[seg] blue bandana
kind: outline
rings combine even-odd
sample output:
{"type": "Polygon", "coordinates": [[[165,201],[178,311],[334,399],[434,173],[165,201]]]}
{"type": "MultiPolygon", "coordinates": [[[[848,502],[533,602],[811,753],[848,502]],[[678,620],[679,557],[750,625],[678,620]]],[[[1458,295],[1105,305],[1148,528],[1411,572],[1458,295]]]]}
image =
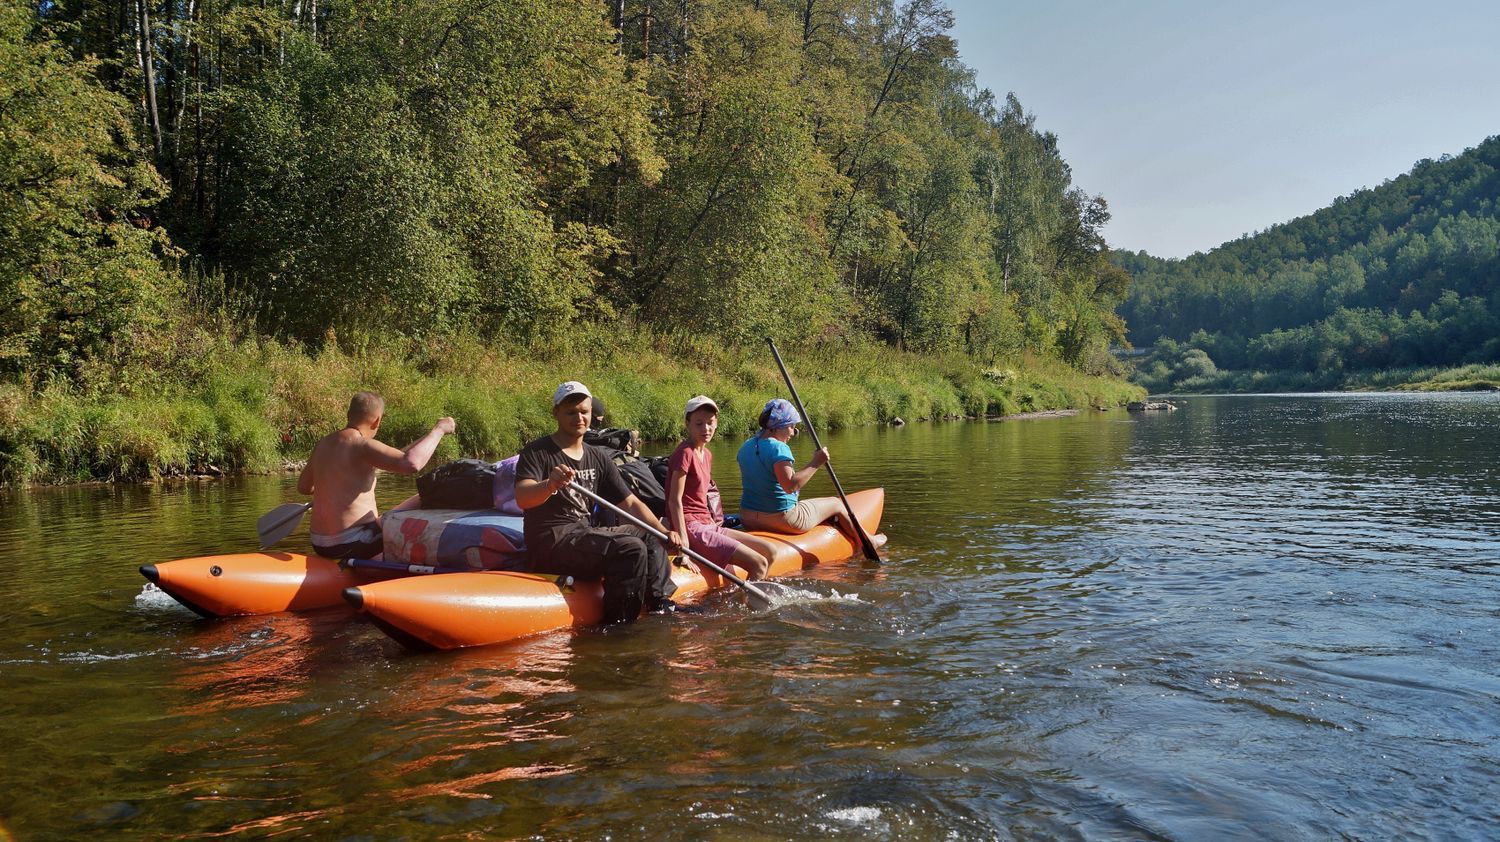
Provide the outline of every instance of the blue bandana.
{"type": "Polygon", "coordinates": [[[803,420],[797,410],[792,403],[784,399],[777,398],[769,401],[762,410],[770,410],[767,429],[773,430],[800,424],[803,420]]]}

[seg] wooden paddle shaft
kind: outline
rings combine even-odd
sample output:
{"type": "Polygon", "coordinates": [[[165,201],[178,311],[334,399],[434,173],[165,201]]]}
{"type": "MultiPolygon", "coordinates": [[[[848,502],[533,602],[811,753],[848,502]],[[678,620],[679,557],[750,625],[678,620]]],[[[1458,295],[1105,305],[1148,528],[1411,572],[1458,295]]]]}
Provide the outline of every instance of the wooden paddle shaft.
{"type": "MultiPolygon", "coordinates": [[[[844,490],[831,463],[824,463],[839,498],[843,503],[866,557],[871,560],[876,560],[880,557],[873,543],[855,514],[844,490]]],[[[771,337],[767,336],[766,341],[784,378],[797,409],[817,449],[821,450],[822,446],[815,428],[810,420],[790,375],[771,337]]]]}

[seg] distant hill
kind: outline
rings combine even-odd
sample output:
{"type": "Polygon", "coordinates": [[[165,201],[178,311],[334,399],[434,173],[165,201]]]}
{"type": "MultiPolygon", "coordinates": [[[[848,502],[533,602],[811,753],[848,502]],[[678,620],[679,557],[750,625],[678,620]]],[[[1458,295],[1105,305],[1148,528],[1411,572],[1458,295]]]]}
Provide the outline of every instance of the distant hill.
{"type": "Polygon", "coordinates": [[[1460,155],[1418,161],[1411,171],[1377,186],[1336,199],[1330,207],[1184,259],[1160,259],[1141,252],[1115,251],[1111,258],[1135,277],[1129,296],[1118,311],[1128,325],[1131,343],[1143,348],[1167,338],[1204,351],[1220,369],[1329,372],[1451,365],[1500,359],[1500,138],[1499,134],[1460,155]]]}

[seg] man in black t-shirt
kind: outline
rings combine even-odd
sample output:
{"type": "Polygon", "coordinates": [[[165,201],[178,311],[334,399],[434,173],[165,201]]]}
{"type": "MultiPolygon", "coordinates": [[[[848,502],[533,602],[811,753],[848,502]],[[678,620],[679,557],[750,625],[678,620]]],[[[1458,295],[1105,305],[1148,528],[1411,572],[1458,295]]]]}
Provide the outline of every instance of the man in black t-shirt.
{"type": "MultiPolygon", "coordinates": [[[[674,612],[679,608],[670,598],[675,589],[669,564],[658,540],[636,526],[592,527],[590,521],[590,500],[565,486],[574,481],[650,524],[661,522],[628,488],[607,452],[582,440],[592,414],[592,396],[584,385],[573,380],[559,386],[553,396],[558,432],[532,441],[521,450],[516,469],[515,499],[523,511],[526,546],[532,571],[604,579],[603,623],[632,623],[644,607],[651,611],[674,612]]],[[[674,549],[680,550],[678,537],[665,527],[674,549]]]]}

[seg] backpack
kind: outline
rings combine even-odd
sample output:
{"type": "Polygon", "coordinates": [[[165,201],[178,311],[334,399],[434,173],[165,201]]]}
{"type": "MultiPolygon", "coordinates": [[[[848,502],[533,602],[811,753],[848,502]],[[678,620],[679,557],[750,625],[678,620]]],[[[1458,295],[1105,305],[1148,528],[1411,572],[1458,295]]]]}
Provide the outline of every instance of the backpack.
{"type": "MultiPolygon", "coordinates": [[[[665,489],[653,471],[649,460],[640,459],[627,451],[616,449],[612,450],[606,447],[612,460],[619,470],[628,490],[645,504],[657,517],[666,517],[665,489]]],[[[607,527],[617,525],[622,522],[613,512],[601,506],[596,506],[593,518],[594,525],[607,527]]],[[[660,457],[664,463],[666,457],[660,457]]]]}
{"type": "Polygon", "coordinates": [[[491,508],[495,504],[496,464],[474,459],[461,459],[444,464],[417,478],[416,484],[421,500],[421,507],[427,509],[453,509],[478,510],[491,508]]]}
{"type": "Polygon", "coordinates": [[[666,485],[669,473],[669,456],[644,457],[642,461],[647,464],[656,480],[664,489],[666,485]]]}
{"type": "Polygon", "coordinates": [[[591,429],[584,432],[584,443],[602,447],[612,451],[619,451],[633,455],[637,453],[640,439],[638,431],[624,428],[606,428],[597,430],[591,429]]]}
{"type": "Polygon", "coordinates": [[[631,492],[659,517],[666,517],[666,494],[663,484],[659,481],[646,461],[635,459],[621,461],[617,459],[619,470],[631,492]]]}

